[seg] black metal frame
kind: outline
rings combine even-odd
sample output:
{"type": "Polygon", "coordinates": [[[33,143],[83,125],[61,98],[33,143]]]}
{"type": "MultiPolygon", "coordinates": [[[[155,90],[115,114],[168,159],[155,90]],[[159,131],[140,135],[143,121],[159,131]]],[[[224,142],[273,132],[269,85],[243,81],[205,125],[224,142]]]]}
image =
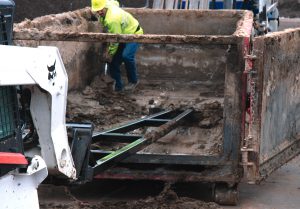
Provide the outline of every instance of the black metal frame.
{"type": "Polygon", "coordinates": [[[68,123],[66,124],[67,130],[71,131],[72,136],[72,140],[70,143],[71,151],[74,163],[76,170],[76,176],[78,179],[77,183],[78,182],[84,183],[86,181],[92,180],[93,178],[91,168],[89,167],[90,149],[91,142],[93,130],[94,128],[92,124],[82,124],[72,123],[68,123]]]}
{"type": "Polygon", "coordinates": [[[92,167],[93,167],[94,175],[96,175],[112,166],[121,161],[129,156],[134,155],[138,151],[142,149],[156,140],[169,132],[182,122],[193,112],[191,109],[184,111],[164,111],[139,120],[130,123],[120,127],[99,133],[94,134],[92,138],[93,143],[105,140],[109,140],[109,142],[115,142],[128,143],[123,147],[115,151],[91,150],[91,155],[93,158],[93,162],[90,162],[92,167]],[[158,127],[156,132],[143,135],[136,135],[129,132],[144,127],[158,127]]]}
{"type": "MultiPolygon", "coordinates": [[[[136,152],[153,142],[147,134],[143,135],[138,135],[132,134],[129,132],[142,127],[157,127],[158,132],[164,129],[165,126],[173,123],[178,125],[182,122],[187,122],[187,117],[193,118],[193,111],[188,110],[186,111],[164,111],[139,120],[134,121],[120,127],[99,133],[94,134],[92,140],[93,143],[101,141],[118,142],[127,143],[129,144],[117,151],[106,151],[99,149],[90,149],[90,165],[93,171],[93,176],[101,178],[127,178],[131,179],[148,177],[162,180],[175,179],[198,181],[228,182],[233,184],[239,181],[241,177],[237,171],[239,167],[238,163],[239,159],[239,141],[233,140],[240,137],[230,137],[235,135],[236,131],[228,124],[224,121],[224,129],[223,152],[219,156],[185,155],[174,154],[170,155],[154,154],[138,154],[136,152]],[[168,171],[163,174],[157,174],[156,168],[161,169],[167,168],[168,171]],[[186,179],[182,178],[181,170],[184,166],[186,169],[185,175],[192,174],[185,177],[186,179]],[[211,175],[203,174],[209,172],[211,175]]],[[[157,139],[162,137],[163,134],[169,133],[165,132],[161,135],[159,135],[157,139]]],[[[170,126],[170,131],[177,126],[170,126]]]]}
{"type": "MultiPolygon", "coordinates": [[[[233,138],[229,138],[228,141],[223,140],[223,153],[219,156],[212,156],[190,155],[178,155],[174,154],[170,155],[160,154],[139,154],[134,152],[125,151],[123,158],[119,163],[136,163],[176,165],[194,165],[209,166],[232,165],[231,159],[235,159],[231,150],[232,144],[236,146],[240,145],[231,139],[233,138]]],[[[157,114],[135,121],[129,123],[123,126],[113,129],[99,133],[94,134],[92,141],[94,143],[103,140],[108,140],[113,143],[113,142],[132,143],[128,146],[140,150],[142,145],[145,140],[143,135],[128,134],[128,132],[145,126],[152,127],[158,127],[172,121],[171,119],[166,119],[175,112],[171,111],[164,111],[157,114]],[[138,144],[131,144],[136,143],[138,144]]],[[[98,163],[95,164],[94,169],[100,171],[106,169],[100,165],[103,165],[108,155],[112,156],[117,153],[113,151],[95,150],[91,150],[91,156],[97,159],[98,163]],[[100,166],[103,169],[99,169],[100,166]]],[[[191,112],[187,113],[190,114],[191,112]]],[[[108,168],[109,166],[105,167],[108,168]]]]}

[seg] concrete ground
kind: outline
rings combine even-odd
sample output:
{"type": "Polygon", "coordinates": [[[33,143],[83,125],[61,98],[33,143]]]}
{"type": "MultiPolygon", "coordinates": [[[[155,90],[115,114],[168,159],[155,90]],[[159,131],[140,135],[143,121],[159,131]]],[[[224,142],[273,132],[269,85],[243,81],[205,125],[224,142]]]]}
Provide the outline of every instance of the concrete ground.
{"type": "Polygon", "coordinates": [[[241,184],[240,189],[240,201],[238,206],[234,207],[223,207],[226,209],[300,209],[300,155],[287,164],[275,172],[263,182],[259,185],[253,185],[241,184]]]}

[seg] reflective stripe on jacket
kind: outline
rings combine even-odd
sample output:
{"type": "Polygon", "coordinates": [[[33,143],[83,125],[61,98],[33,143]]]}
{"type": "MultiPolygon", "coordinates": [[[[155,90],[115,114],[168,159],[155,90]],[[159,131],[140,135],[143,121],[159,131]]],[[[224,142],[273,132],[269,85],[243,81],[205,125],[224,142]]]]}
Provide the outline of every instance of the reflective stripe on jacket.
{"type": "MultiPolygon", "coordinates": [[[[120,34],[143,34],[143,30],[140,26],[139,28],[139,23],[131,14],[127,12],[115,5],[107,6],[107,10],[105,18],[101,18],[100,20],[109,33],[120,34]]],[[[109,54],[114,55],[117,51],[119,43],[111,43],[109,46],[109,54]]]]}

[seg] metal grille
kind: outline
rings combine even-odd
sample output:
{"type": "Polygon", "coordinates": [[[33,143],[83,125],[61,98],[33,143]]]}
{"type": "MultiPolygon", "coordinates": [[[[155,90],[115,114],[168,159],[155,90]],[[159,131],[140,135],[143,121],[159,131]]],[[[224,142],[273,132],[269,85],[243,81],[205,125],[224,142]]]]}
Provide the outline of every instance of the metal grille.
{"type": "Polygon", "coordinates": [[[0,15],[0,44],[4,45],[8,45],[8,37],[6,24],[6,20],[4,15],[0,15]]]}
{"type": "Polygon", "coordinates": [[[13,23],[14,5],[11,1],[7,1],[2,5],[0,5],[0,45],[11,45],[12,43],[12,39],[13,23]]]}
{"type": "Polygon", "coordinates": [[[17,124],[17,113],[16,108],[17,110],[16,102],[16,98],[14,97],[15,93],[15,89],[13,87],[3,86],[5,87],[0,87],[0,141],[9,138],[13,136],[15,136],[17,124]]]}

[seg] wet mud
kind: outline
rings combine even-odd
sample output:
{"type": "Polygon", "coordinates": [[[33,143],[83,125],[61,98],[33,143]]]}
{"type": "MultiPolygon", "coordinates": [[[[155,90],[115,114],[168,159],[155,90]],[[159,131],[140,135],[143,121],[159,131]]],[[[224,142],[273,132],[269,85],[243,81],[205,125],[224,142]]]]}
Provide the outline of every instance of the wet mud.
{"type": "MultiPolygon", "coordinates": [[[[52,198],[46,197],[40,200],[40,209],[58,209],[62,208],[69,209],[117,209],[121,208],[126,209],[138,209],[142,208],[149,209],[180,209],[184,208],[193,209],[218,209],[222,207],[212,202],[206,202],[190,197],[179,196],[170,184],[165,184],[160,191],[157,188],[160,184],[149,182],[145,184],[145,181],[142,185],[151,190],[150,184],[153,184],[152,191],[148,191],[149,196],[141,198],[133,198],[125,194],[115,194],[121,191],[136,195],[137,191],[130,191],[129,186],[125,188],[123,182],[120,187],[115,187],[115,183],[111,183],[114,190],[107,189],[106,193],[99,191],[97,197],[93,194],[89,196],[91,192],[86,190],[91,189],[93,193],[96,187],[86,187],[79,191],[79,189],[71,189],[61,186],[54,187],[53,185],[41,186],[39,192],[40,198],[52,192],[56,192],[52,198]],[[159,192],[158,194],[154,194],[154,192],[159,192]],[[87,192],[87,194],[82,194],[83,192],[87,192]],[[58,201],[51,201],[56,200],[58,201]]],[[[106,186],[110,186],[108,182],[106,186]]]]}
{"type": "MultiPolygon", "coordinates": [[[[188,95],[187,90],[173,92],[171,88],[164,88],[158,85],[149,85],[141,83],[134,92],[126,92],[116,93],[112,91],[113,80],[108,76],[97,76],[91,84],[82,91],[76,91],[70,92],[68,96],[67,115],[68,122],[76,122],[80,123],[85,122],[94,124],[96,132],[118,127],[122,125],[147,116],[154,110],[159,111],[176,109],[185,110],[191,107],[194,111],[196,120],[191,123],[178,127],[162,138],[147,147],[141,152],[145,153],[166,154],[175,154],[177,153],[195,155],[211,155],[218,154],[222,150],[223,132],[223,102],[221,98],[207,98],[192,94],[188,95]]],[[[152,128],[141,130],[139,134],[144,134],[152,128]]]]}

